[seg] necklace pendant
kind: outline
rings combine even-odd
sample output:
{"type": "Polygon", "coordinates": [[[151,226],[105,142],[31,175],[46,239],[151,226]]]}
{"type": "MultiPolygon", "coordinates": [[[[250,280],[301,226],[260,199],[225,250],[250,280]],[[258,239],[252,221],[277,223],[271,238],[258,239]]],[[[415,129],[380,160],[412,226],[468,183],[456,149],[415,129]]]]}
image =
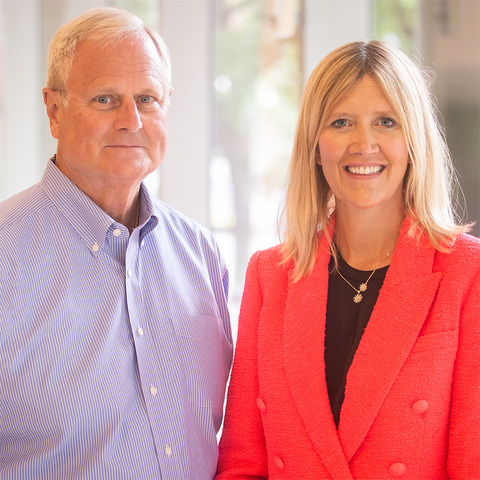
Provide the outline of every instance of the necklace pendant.
{"type": "Polygon", "coordinates": [[[359,292],[365,292],[367,289],[367,283],[362,283],[359,287],[359,292]]]}
{"type": "Polygon", "coordinates": [[[353,298],[353,301],[356,303],[360,303],[362,301],[363,297],[361,294],[361,293],[358,292],[353,298]]]}

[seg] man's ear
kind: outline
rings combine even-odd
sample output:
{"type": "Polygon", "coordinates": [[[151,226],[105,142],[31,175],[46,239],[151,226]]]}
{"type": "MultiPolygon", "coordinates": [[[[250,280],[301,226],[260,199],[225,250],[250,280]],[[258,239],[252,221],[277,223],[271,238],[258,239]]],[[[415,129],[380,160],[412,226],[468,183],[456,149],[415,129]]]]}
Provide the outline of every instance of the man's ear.
{"type": "Polygon", "coordinates": [[[55,139],[59,139],[60,130],[59,109],[62,105],[60,96],[58,92],[48,88],[43,88],[42,92],[43,94],[43,99],[46,106],[46,110],[49,120],[50,130],[52,135],[55,139]]]}

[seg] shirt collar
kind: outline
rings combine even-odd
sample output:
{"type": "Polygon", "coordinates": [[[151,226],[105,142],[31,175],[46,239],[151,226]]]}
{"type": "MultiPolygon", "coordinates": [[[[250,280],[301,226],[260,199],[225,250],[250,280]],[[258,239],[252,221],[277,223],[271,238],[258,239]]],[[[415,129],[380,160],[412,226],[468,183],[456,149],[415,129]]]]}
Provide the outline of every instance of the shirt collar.
{"type": "MultiPolygon", "coordinates": [[[[94,256],[99,254],[105,243],[107,233],[120,225],[98,206],[66,176],[55,166],[55,156],[48,161],[40,186],[58,209],[79,235],[86,246],[94,256]]],[[[153,200],[142,181],[140,192],[140,214],[139,218],[140,238],[144,238],[158,225],[158,219],[154,214],[153,200]]]]}
{"type": "Polygon", "coordinates": [[[141,201],[140,208],[139,224],[140,232],[140,242],[158,225],[158,218],[155,214],[154,203],[153,199],[150,194],[143,181],[140,188],[140,197],[141,201]]]}

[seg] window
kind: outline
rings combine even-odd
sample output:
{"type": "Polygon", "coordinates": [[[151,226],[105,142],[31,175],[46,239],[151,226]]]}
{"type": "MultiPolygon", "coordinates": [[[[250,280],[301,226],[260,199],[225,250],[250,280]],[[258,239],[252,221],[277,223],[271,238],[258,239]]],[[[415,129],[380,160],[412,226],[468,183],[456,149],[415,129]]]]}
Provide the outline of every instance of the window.
{"type": "MultiPolygon", "coordinates": [[[[243,276],[248,259],[254,251],[276,244],[275,222],[283,191],[288,162],[291,151],[303,85],[315,65],[331,50],[349,41],[376,37],[390,41],[421,61],[423,65],[434,68],[437,74],[433,88],[441,113],[447,138],[469,208],[467,220],[474,221],[480,218],[479,182],[480,156],[478,137],[480,129],[480,40],[479,36],[480,2],[463,1],[379,0],[257,0],[220,0],[213,2],[215,31],[214,44],[213,86],[214,90],[212,148],[210,171],[210,226],[220,243],[232,274],[232,316],[234,320],[243,287],[243,276]]],[[[478,225],[473,233],[480,234],[478,225]]]]}
{"type": "MultiPolygon", "coordinates": [[[[51,138],[41,96],[46,74],[46,60],[48,44],[56,30],[69,19],[94,6],[117,5],[135,13],[163,35],[172,53],[174,92],[169,113],[169,148],[161,176],[154,175],[148,180],[150,188],[168,203],[210,228],[218,239],[231,273],[233,317],[243,289],[243,277],[248,258],[254,251],[276,244],[275,224],[292,146],[303,85],[316,64],[330,51],[345,42],[377,36],[392,41],[437,71],[433,91],[442,115],[441,119],[466,200],[468,220],[479,221],[480,212],[480,2],[468,0],[92,0],[81,2],[74,0],[0,0],[0,200],[4,199],[38,181],[48,158],[55,152],[55,141],[51,138]]],[[[480,236],[480,225],[476,225],[473,233],[480,236]]]]}
{"type": "Polygon", "coordinates": [[[211,227],[221,244],[231,270],[233,295],[241,293],[245,268],[252,252],[275,244],[275,221],[283,190],[286,171],[293,141],[302,90],[302,3],[297,0],[260,0],[253,2],[233,0],[221,0],[214,3],[215,32],[214,77],[214,117],[213,152],[210,168],[210,217],[211,227]]]}

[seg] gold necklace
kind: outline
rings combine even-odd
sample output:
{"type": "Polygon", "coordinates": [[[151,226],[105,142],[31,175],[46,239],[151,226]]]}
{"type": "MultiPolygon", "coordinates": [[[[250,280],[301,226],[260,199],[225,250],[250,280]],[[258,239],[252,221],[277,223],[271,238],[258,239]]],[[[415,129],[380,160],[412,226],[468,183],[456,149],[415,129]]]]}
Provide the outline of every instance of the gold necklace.
{"type": "Polygon", "coordinates": [[[354,303],[360,303],[363,299],[362,291],[363,292],[367,291],[367,286],[369,281],[372,277],[376,271],[385,260],[393,251],[395,249],[395,245],[380,262],[372,272],[366,281],[359,286],[359,289],[356,289],[339,271],[337,266],[336,270],[340,277],[351,287],[357,292],[353,299],[354,303]]]}

